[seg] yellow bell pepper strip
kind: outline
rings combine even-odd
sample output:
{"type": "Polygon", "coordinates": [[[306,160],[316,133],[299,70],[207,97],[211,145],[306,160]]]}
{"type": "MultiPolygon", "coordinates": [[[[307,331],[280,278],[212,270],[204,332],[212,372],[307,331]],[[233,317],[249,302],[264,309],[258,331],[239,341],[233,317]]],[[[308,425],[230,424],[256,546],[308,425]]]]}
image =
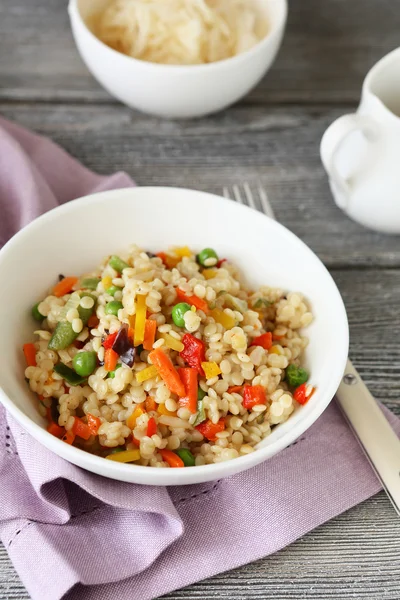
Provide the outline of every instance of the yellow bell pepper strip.
{"type": "Polygon", "coordinates": [[[185,396],[185,388],[170,358],[158,347],[149,354],[149,358],[152,363],[157,369],[161,377],[164,381],[170,391],[177,394],[180,397],[185,396]]]}
{"type": "Polygon", "coordinates": [[[142,382],[146,381],[158,375],[158,371],[156,367],[152,365],[136,373],[136,380],[141,383],[142,382]]]}
{"type": "Polygon", "coordinates": [[[210,268],[208,269],[204,269],[202,272],[202,274],[206,280],[208,280],[216,277],[217,273],[218,272],[214,269],[210,268]]]}
{"type": "Polygon", "coordinates": [[[221,374],[221,370],[217,363],[215,362],[209,362],[205,361],[207,362],[202,362],[201,365],[204,371],[206,378],[207,379],[211,379],[221,374]]]}
{"type": "Polygon", "coordinates": [[[185,246],[181,247],[175,247],[173,250],[175,255],[181,258],[186,257],[191,257],[193,253],[192,252],[188,246],[185,246]]]}
{"type": "Polygon", "coordinates": [[[196,368],[179,368],[178,371],[180,377],[185,387],[185,396],[179,399],[179,405],[188,409],[191,413],[195,414],[197,411],[197,395],[198,391],[197,372],[196,368]]]}
{"type": "Polygon", "coordinates": [[[226,313],[222,310],[218,308],[214,308],[210,313],[210,317],[211,315],[217,323],[221,324],[224,328],[228,330],[233,328],[236,324],[236,320],[231,316],[226,313]]]}
{"type": "Polygon", "coordinates": [[[101,282],[105,290],[109,289],[112,285],[112,279],[110,276],[106,276],[102,278],[101,282]]]}
{"type": "Polygon", "coordinates": [[[177,411],[169,411],[165,406],[165,404],[159,404],[157,410],[157,412],[161,415],[177,417],[177,411]]]}
{"type": "Polygon", "coordinates": [[[209,308],[207,302],[203,299],[195,295],[187,295],[184,291],[179,288],[176,289],[177,296],[181,302],[186,302],[191,305],[207,314],[209,313],[209,308]]]}
{"type": "Polygon", "coordinates": [[[157,411],[157,408],[158,406],[156,402],[153,397],[148,396],[145,401],[145,407],[147,412],[149,412],[153,411],[153,412],[157,411]]]}
{"type": "Polygon", "coordinates": [[[159,334],[159,338],[161,338],[165,340],[165,346],[169,348],[178,352],[180,352],[184,350],[184,346],[182,342],[179,340],[171,336],[170,334],[166,333],[161,333],[163,334],[159,334]]]}
{"type": "Polygon", "coordinates": [[[176,454],[170,450],[164,449],[159,451],[162,457],[163,461],[167,462],[170,467],[173,468],[180,468],[185,466],[183,460],[176,454]]]}
{"type": "Polygon", "coordinates": [[[135,409],[133,413],[130,415],[126,421],[126,425],[131,429],[135,429],[137,417],[138,418],[146,412],[143,407],[143,405],[138,405],[135,409]]]}
{"type": "Polygon", "coordinates": [[[108,454],[105,458],[116,462],[127,463],[134,462],[140,459],[141,455],[139,449],[135,449],[131,450],[127,450],[120,452],[108,454]]]}
{"type": "Polygon", "coordinates": [[[272,346],[269,350],[269,354],[273,354],[280,355],[281,353],[281,352],[278,346],[272,346]]]}
{"type": "Polygon", "coordinates": [[[36,351],[35,347],[33,343],[27,343],[23,345],[23,350],[27,366],[36,366],[36,351]]]}
{"type": "Polygon", "coordinates": [[[156,332],[157,328],[157,322],[154,320],[146,319],[145,326],[143,345],[143,349],[150,351],[152,350],[155,339],[156,332]]]}
{"type": "Polygon", "coordinates": [[[137,295],[135,300],[136,312],[136,316],[134,334],[134,345],[137,346],[143,344],[145,332],[146,314],[146,295],[137,295]]]}
{"type": "Polygon", "coordinates": [[[170,269],[174,268],[180,262],[180,258],[178,257],[174,257],[163,252],[161,252],[156,254],[157,257],[160,258],[165,266],[170,269]]]}

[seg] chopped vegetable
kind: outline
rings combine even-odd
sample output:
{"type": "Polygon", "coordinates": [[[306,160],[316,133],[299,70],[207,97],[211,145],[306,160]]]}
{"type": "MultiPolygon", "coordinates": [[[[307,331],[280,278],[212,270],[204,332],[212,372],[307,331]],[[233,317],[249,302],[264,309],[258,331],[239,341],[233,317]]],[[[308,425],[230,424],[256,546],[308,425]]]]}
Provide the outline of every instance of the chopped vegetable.
{"type": "Polygon", "coordinates": [[[193,426],[195,427],[207,419],[204,407],[204,403],[203,399],[198,399],[197,404],[197,413],[194,423],[193,421],[193,426]]]}
{"type": "Polygon", "coordinates": [[[206,377],[206,379],[210,379],[215,377],[221,374],[221,370],[217,363],[213,362],[203,361],[201,364],[202,367],[206,377]]]}
{"type": "Polygon", "coordinates": [[[62,377],[70,386],[74,386],[79,385],[85,382],[86,378],[79,375],[72,369],[63,363],[57,363],[54,367],[54,371],[62,377]]]}
{"type": "Polygon", "coordinates": [[[114,296],[116,292],[120,291],[122,289],[114,285],[112,285],[105,290],[108,295],[114,296]]]}
{"type": "Polygon", "coordinates": [[[37,302],[32,308],[32,309],[31,313],[34,319],[39,322],[43,321],[44,317],[45,318],[39,311],[38,307],[40,303],[41,302],[37,302]]]}
{"type": "Polygon", "coordinates": [[[140,441],[133,437],[132,436],[132,440],[131,440],[133,444],[139,448],[140,446],[140,441]]]}
{"type": "Polygon", "coordinates": [[[243,390],[243,407],[247,409],[251,409],[257,405],[266,404],[267,399],[266,394],[264,387],[258,385],[254,386],[248,385],[244,385],[243,390]]]}
{"type": "Polygon", "coordinates": [[[178,352],[181,352],[184,348],[184,347],[183,343],[179,340],[171,336],[171,335],[167,333],[163,333],[159,335],[159,338],[161,338],[165,340],[165,346],[169,348],[178,352]]]}
{"type": "Polygon", "coordinates": [[[113,371],[111,371],[108,373],[108,377],[114,379],[116,375],[116,371],[123,366],[122,365],[121,363],[118,363],[113,371]]]}
{"type": "Polygon", "coordinates": [[[254,304],[253,303],[253,308],[258,309],[265,308],[271,306],[273,303],[264,298],[258,298],[254,304]]]}
{"type": "Polygon", "coordinates": [[[144,411],[143,405],[138,405],[133,412],[128,418],[126,421],[126,425],[133,430],[135,427],[137,418],[142,415],[145,414],[145,409],[144,411]]]}
{"type": "Polygon", "coordinates": [[[224,296],[224,302],[225,306],[234,310],[236,310],[242,313],[245,313],[248,309],[248,304],[246,301],[236,297],[228,293],[227,292],[224,296]]]}
{"type": "Polygon", "coordinates": [[[118,334],[118,331],[108,335],[104,341],[103,343],[103,347],[106,349],[112,348],[116,338],[118,334]]]}
{"type": "Polygon", "coordinates": [[[74,416],[74,423],[72,429],[72,430],[76,436],[80,437],[86,440],[88,440],[91,436],[92,435],[91,428],[78,417],[74,416]]]}
{"type": "Polygon", "coordinates": [[[203,299],[202,299],[195,295],[186,295],[184,291],[179,288],[176,289],[178,299],[193,306],[207,314],[209,312],[209,308],[207,302],[203,299]]]}
{"type": "Polygon", "coordinates": [[[243,387],[244,386],[232,386],[228,388],[227,392],[231,394],[233,393],[237,393],[241,394],[243,387]]]}
{"type": "Polygon", "coordinates": [[[145,326],[143,345],[143,349],[150,351],[152,350],[155,339],[156,332],[157,328],[157,321],[153,320],[146,319],[145,326]]]}
{"type": "Polygon", "coordinates": [[[272,333],[268,332],[267,332],[253,339],[253,340],[250,345],[253,346],[260,346],[268,350],[272,347],[272,333]]]}
{"type": "Polygon", "coordinates": [[[211,248],[205,248],[197,255],[196,259],[199,264],[205,267],[210,267],[216,265],[218,262],[218,256],[216,252],[211,248]]]}
{"type": "Polygon", "coordinates": [[[47,426],[47,431],[54,436],[58,438],[62,438],[63,437],[65,433],[65,429],[54,422],[52,422],[47,426]]]}
{"type": "Polygon", "coordinates": [[[205,438],[211,441],[216,441],[216,434],[224,430],[225,428],[225,422],[223,418],[222,418],[215,424],[209,419],[202,423],[201,423],[195,427],[205,438]]]}
{"type": "Polygon", "coordinates": [[[136,380],[141,383],[142,382],[146,381],[155,377],[158,375],[158,371],[156,367],[152,365],[136,373],[136,380]]]}
{"type": "Polygon", "coordinates": [[[136,296],[135,303],[136,310],[135,314],[136,318],[135,320],[134,339],[134,345],[137,346],[143,344],[145,333],[146,311],[146,295],[140,294],[136,296]]]}
{"type": "Polygon", "coordinates": [[[63,441],[68,444],[71,445],[74,443],[75,439],[75,435],[73,431],[72,430],[67,430],[62,438],[62,442],[63,441]]]}
{"type": "Polygon", "coordinates": [[[193,414],[197,412],[198,385],[197,378],[198,373],[195,368],[179,368],[178,371],[180,377],[184,385],[185,389],[185,396],[179,399],[179,404],[181,407],[185,407],[193,414]]]}
{"type": "Polygon", "coordinates": [[[114,300],[107,303],[105,307],[105,313],[109,315],[119,316],[118,315],[118,311],[123,308],[123,304],[121,302],[117,301],[114,300]]]}
{"type": "Polygon", "coordinates": [[[27,366],[36,366],[36,351],[35,347],[33,343],[27,343],[23,345],[23,350],[27,366]]]}
{"type": "Polygon", "coordinates": [[[155,255],[159,258],[160,258],[165,266],[170,269],[174,268],[181,261],[180,257],[174,257],[163,252],[160,252],[155,255]]]}
{"type": "Polygon", "coordinates": [[[89,318],[87,324],[90,330],[91,329],[95,328],[98,326],[99,322],[99,320],[96,314],[92,314],[89,318]]]}
{"type": "Polygon", "coordinates": [[[130,268],[128,264],[119,257],[115,255],[112,255],[109,260],[109,264],[113,269],[119,273],[123,273],[121,272],[126,268],[130,268]]]}
{"type": "Polygon", "coordinates": [[[198,401],[202,401],[207,394],[207,392],[205,392],[199,385],[198,389],[197,396],[198,401]]]}
{"type": "Polygon", "coordinates": [[[146,435],[149,437],[156,434],[157,432],[157,425],[155,420],[154,417],[151,417],[148,422],[147,430],[146,435]]]}
{"type": "Polygon", "coordinates": [[[97,356],[96,352],[84,351],[86,352],[78,352],[74,357],[72,362],[75,372],[79,375],[83,377],[87,377],[92,374],[96,367],[97,361],[97,356]]]}
{"type": "Polygon", "coordinates": [[[183,257],[191,257],[193,253],[192,252],[188,246],[184,246],[182,247],[175,247],[174,249],[174,253],[178,256],[182,258],[183,257]]]}
{"type": "Polygon", "coordinates": [[[120,452],[108,454],[105,458],[116,462],[127,463],[134,462],[140,459],[141,455],[139,449],[135,449],[131,450],[124,450],[120,452]]]}
{"type": "Polygon", "coordinates": [[[217,273],[217,272],[215,269],[211,268],[205,268],[202,272],[202,274],[206,280],[208,280],[216,277],[217,273]]]}
{"type": "Polygon", "coordinates": [[[170,358],[159,348],[157,348],[150,353],[149,357],[151,361],[156,367],[161,377],[164,381],[170,391],[181,397],[185,396],[185,388],[170,358]]]}
{"type": "Polygon", "coordinates": [[[101,282],[105,291],[106,290],[112,285],[112,279],[110,276],[106,276],[101,279],[101,282]]]}
{"type": "Polygon", "coordinates": [[[169,411],[165,406],[165,404],[159,404],[157,410],[157,412],[161,415],[176,417],[177,415],[177,411],[169,411]]]}
{"type": "Polygon", "coordinates": [[[105,350],[104,367],[106,371],[110,372],[115,370],[117,364],[118,358],[118,354],[111,348],[105,350]]]}
{"type": "Polygon", "coordinates": [[[85,278],[80,281],[80,287],[83,289],[89,289],[95,291],[100,281],[100,278],[85,278]]]}
{"type": "Polygon", "coordinates": [[[305,384],[307,383],[303,383],[295,390],[294,394],[294,398],[298,403],[302,405],[306,404],[311,397],[314,393],[316,388],[308,385],[305,384]]]}
{"type": "Polygon", "coordinates": [[[61,297],[71,292],[72,289],[78,281],[78,277],[65,277],[54,286],[53,290],[53,294],[57,297],[61,297]]]}
{"type": "Polygon", "coordinates": [[[286,381],[289,386],[296,388],[308,381],[309,375],[307,370],[301,367],[299,367],[294,364],[290,364],[286,369],[286,381]]]}
{"type": "Polygon", "coordinates": [[[87,424],[92,435],[97,435],[98,433],[99,428],[101,425],[101,419],[91,414],[87,414],[87,424]]]}
{"type": "Polygon", "coordinates": [[[171,468],[180,468],[185,466],[183,461],[176,453],[166,449],[163,449],[159,451],[162,457],[163,461],[167,462],[168,464],[171,468]]]}
{"type": "Polygon", "coordinates": [[[146,409],[147,412],[156,411],[157,411],[158,404],[156,402],[153,397],[148,396],[145,401],[145,405],[146,409]]]}
{"type": "MultiPolygon", "coordinates": [[[[58,321],[58,323],[48,344],[48,348],[54,350],[59,350],[64,349],[73,343],[79,334],[74,331],[70,322],[66,320],[58,321]]],[[[82,321],[83,327],[87,324],[89,319],[95,310],[95,304],[89,309],[84,308],[79,304],[77,308],[79,316],[82,321]]],[[[83,292],[81,294],[81,298],[88,296],[96,301],[97,299],[92,294],[83,292]]]]}
{"type": "Polygon", "coordinates": [[[231,316],[226,313],[222,310],[218,308],[214,308],[210,313],[210,316],[212,316],[216,322],[221,324],[224,328],[228,330],[233,328],[236,324],[236,320],[231,316]]]}
{"type": "Polygon", "coordinates": [[[269,349],[269,353],[272,354],[280,355],[281,353],[281,352],[278,346],[274,346],[274,345],[269,349]]]}
{"type": "Polygon", "coordinates": [[[181,448],[174,451],[179,457],[183,462],[185,467],[188,467],[195,466],[195,458],[189,449],[183,448],[181,448]]]}
{"type": "Polygon", "coordinates": [[[122,362],[131,368],[133,366],[136,355],[136,350],[133,345],[132,339],[129,337],[128,328],[127,324],[123,324],[118,331],[116,336],[113,342],[112,348],[117,354],[120,358],[122,362]]]}
{"type": "Polygon", "coordinates": [[[172,314],[172,319],[176,326],[181,327],[185,327],[184,314],[189,311],[191,307],[189,306],[191,305],[186,302],[181,302],[177,304],[173,307],[172,314]]]}
{"type": "Polygon", "coordinates": [[[181,358],[191,367],[196,368],[200,375],[204,376],[204,372],[201,363],[205,361],[205,343],[192,335],[188,333],[183,336],[182,341],[184,345],[184,349],[180,353],[181,358]]]}
{"type": "Polygon", "coordinates": [[[222,264],[225,262],[227,262],[227,259],[225,258],[218,260],[217,265],[216,263],[217,268],[221,268],[222,264]]]}

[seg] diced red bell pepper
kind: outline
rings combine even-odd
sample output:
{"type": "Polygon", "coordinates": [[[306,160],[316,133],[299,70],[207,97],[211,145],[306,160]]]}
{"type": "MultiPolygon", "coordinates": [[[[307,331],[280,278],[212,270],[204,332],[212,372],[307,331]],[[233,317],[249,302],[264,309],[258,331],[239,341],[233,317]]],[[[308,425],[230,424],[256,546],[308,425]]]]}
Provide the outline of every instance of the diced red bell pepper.
{"type": "Polygon", "coordinates": [[[201,423],[195,427],[203,436],[210,441],[216,441],[216,434],[224,430],[225,428],[225,420],[222,418],[215,424],[209,419],[201,423]]]}
{"type": "Polygon", "coordinates": [[[131,440],[134,445],[138,447],[140,447],[140,441],[133,437],[132,436],[132,440],[131,440]]]}
{"type": "Polygon", "coordinates": [[[222,264],[228,260],[225,258],[218,260],[217,265],[216,263],[217,268],[221,268],[222,264]]]}
{"type": "Polygon", "coordinates": [[[265,404],[267,400],[265,390],[262,386],[258,385],[254,386],[249,385],[245,385],[243,389],[243,408],[250,409],[257,405],[265,404]]]}
{"type": "Polygon", "coordinates": [[[108,335],[106,339],[105,339],[103,343],[103,347],[106,349],[108,349],[112,348],[113,345],[118,333],[118,331],[108,335]]]}
{"type": "Polygon", "coordinates": [[[297,388],[296,389],[294,393],[294,398],[299,404],[303,405],[307,403],[315,391],[315,387],[313,387],[309,395],[306,395],[308,384],[304,383],[297,388]]]}
{"type": "Polygon", "coordinates": [[[87,417],[87,424],[90,430],[92,435],[96,435],[98,434],[98,430],[101,424],[101,422],[100,418],[93,416],[95,415],[88,414],[87,417]]]}
{"type": "Polygon", "coordinates": [[[147,436],[151,437],[152,435],[156,434],[157,430],[157,425],[155,420],[154,417],[151,417],[148,422],[147,431],[147,436]]]}
{"type": "Polygon", "coordinates": [[[72,429],[73,433],[77,436],[87,440],[91,437],[92,433],[88,425],[82,421],[79,417],[75,417],[74,423],[72,429]]]}
{"type": "Polygon", "coordinates": [[[253,339],[253,340],[250,345],[253,346],[260,346],[267,350],[269,350],[272,346],[272,334],[271,332],[267,332],[253,339]]]}
{"type": "Polygon", "coordinates": [[[179,368],[178,371],[180,377],[185,387],[185,396],[179,399],[179,405],[182,407],[186,407],[193,414],[197,412],[197,395],[198,389],[197,374],[197,370],[194,368],[179,368]]]}
{"type": "Polygon", "coordinates": [[[195,368],[200,375],[204,376],[204,371],[202,367],[201,363],[206,361],[205,352],[205,343],[192,335],[188,333],[186,333],[181,340],[185,348],[180,352],[180,355],[190,367],[195,368]]]}

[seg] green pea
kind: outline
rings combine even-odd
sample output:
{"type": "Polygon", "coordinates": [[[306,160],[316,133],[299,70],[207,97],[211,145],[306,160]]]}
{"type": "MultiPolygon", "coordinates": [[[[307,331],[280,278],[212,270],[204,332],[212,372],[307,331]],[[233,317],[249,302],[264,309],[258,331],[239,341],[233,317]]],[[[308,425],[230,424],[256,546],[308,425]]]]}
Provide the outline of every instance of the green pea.
{"type": "Polygon", "coordinates": [[[106,292],[107,294],[113,296],[114,296],[116,292],[121,290],[122,289],[114,285],[110,287],[106,290],[106,292]]]}
{"type": "Polygon", "coordinates": [[[125,268],[129,268],[129,265],[119,257],[115,255],[114,255],[110,257],[109,262],[110,266],[118,272],[121,273],[125,268]]]}
{"type": "Polygon", "coordinates": [[[207,394],[199,385],[198,390],[198,392],[197,397],[198,401],[202,401],[207,394]]]}
{"type": "Polygon", "coordinates": [[[115,300],[110,302],[105,306],[105,313],[109,315],[113,315],[118,316],[118,311],[123,308],[122,302],[116,301],[115,300]]]}
{"type": "Polygon", "coordinates": [[[182,302],[175,305],[172,311],[172,318],[175,324],[179,327],[185,327],[184,314],[190,310],[191,310],[191,308],[189,304],[184,302],[182,302]]]}
{"type": "Polygon", "coordinates": [[[74,356],[73,361],[73,367],[76,373],[82,377],[86,377],[93,373],[96,367],[97,363],[97,356],[96,352],[90,351],[86,351],[82,352],[79,352],[74,356]]]}
{"type": "Polygon", "coordinates": [[[183,448],[173,451],[183,460],[185,467],[195,466],[195,458],[189,449],[183,448]]]}
{"type": "Polygon", "coordinates": [[[205,267],[210,267],[215,265],[218,260],[218,256],[216,252],[211,248],[204,248],[197,256],[197,262],[201,265],[205,267]],[[212,261],[208,260],[210,259],[214,259],[212,261]]]}
{"type": "Polygon", "coordinates": [[[115,378],[116,370],[122,367],[122,364],[118,363],[113,371],[110,371],[108,375],[109,378],[115,378]]]}
{"type": "Polygon", "coordinates": [[[32,308],[31,314],[35,320],[40,322],[45,318],[39,311],[38,307],[40,303],[41,302],[37,302],[32,308]]]}
{"type": "Polygon", "coordinates": [[[286,369],[286,380],[289,386],[296,388],[306,382],[309,378],[309,374],[306,369],[297,366],[291,363],[286,369]]]}

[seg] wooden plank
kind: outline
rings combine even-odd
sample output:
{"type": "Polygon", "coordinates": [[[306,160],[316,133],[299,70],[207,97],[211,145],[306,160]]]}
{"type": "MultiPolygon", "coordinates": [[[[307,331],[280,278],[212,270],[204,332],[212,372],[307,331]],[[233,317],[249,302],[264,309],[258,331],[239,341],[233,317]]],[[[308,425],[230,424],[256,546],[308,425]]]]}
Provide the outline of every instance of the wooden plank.
{"type": "MultiPolygon", "coordinates": [[[[373,63],[399,44],[398,33],[400,26],[400,0],[309,0],[290,2],[288,26],[283,46],[276,63],[269,74],[247,99],[250,103],[303,102],[353,103],[358,101],[362,79],[373,63]]],[[[79,58],[70,30],[66,0],[0,0],[0,98],[44,101],[57,100],[108,102],[110,97],[93,79],[79,58]]]]}
{"type": "Polygon", "coordinates": [[[199,120],[177,122],[163,121],[141,115],[123,107],[111,105],[97,105],[2,103],[0,113],[55,140],[90,168],[103,173],[125,170],[142,185],[163,185],[196,188],[221,194],[222,187],[246,181],[256,186],[260,182],[267,190],[278,219],[301,238],[331,267],[360,267],[381,266],[395,267],[400,265],[400,246],[396,237],[380,235],[369,231],[349,220],[335,205],[329,190],[326,176],[319,159],[319,141],[326,126],[347,109],[290,106],[286,107],[236,106],[222,114],[199,120]]]}

